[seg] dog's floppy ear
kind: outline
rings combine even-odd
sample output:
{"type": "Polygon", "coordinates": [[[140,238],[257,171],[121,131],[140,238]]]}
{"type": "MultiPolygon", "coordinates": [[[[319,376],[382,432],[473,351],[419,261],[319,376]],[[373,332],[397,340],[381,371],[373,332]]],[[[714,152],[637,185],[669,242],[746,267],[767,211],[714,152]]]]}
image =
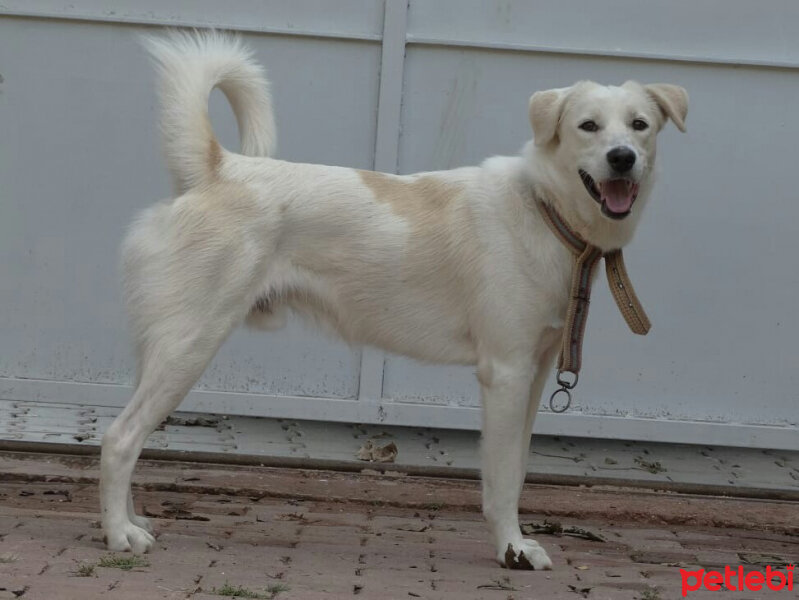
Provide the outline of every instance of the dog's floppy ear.
{"type": "Polygon", "coordinates": [[[534,134],[535,144],[541,146],[548,144],[556,135],[558,126],[567,92],[570,88],[555,89],[537,92],[532,95],[529,102],[529,116],[534,134]]]}
{"type": "Polygon", "coordinates": [[[670,118],[681,132],[686,132],[685,122],[688,106],[688,95],[686,90],[680,86],[669,84],[651,84],[643,86],[645,90],[649,95],[657,104],[664,116],[670,118]]]}

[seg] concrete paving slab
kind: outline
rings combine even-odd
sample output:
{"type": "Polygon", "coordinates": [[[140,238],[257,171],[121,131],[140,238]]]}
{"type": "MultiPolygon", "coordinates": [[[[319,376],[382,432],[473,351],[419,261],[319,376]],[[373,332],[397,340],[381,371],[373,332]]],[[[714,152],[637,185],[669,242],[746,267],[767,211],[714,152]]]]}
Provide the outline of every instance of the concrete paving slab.
{"type": "MultiPolygon", "coordinates": [[[[507,571],[496,566],[479,511],[480,492],[478,482],[317,471],[142,461],[137,473],[136,504],[160,515],[152,518],[160,536],[145,565],[126,570],[96,565],[109,554],[103,547],[97,523],[96,459],[0,453],[0,556],[13,555],[13,560],[0,563],[0,595],[28,600],[78,600],[107,597],[122,600],[190,598],[194,600],[218,599],[225,585],[281,600],[345,598],[514,599],[672,600],[680,597],[680,569],[746,564],[747,571],[764,567],[745,563],[741,557],[771,556],[782,561],[799,561],[799,505],[791,502],[696,497],[646,491],[526,485],[522,496],[522,523],[557,520],[564,528],[577,527],[602,536],[604,543],[566,535],[537,535],[555,562],[554,572],[507,571]],[[93,566],[87,577],[77,575],[93,566]],[[178,513],[163,509],[180,506],[178,513]]],[[[798,598],[797,592],[728,593],[729,598],[798,598]]],[[[688,598],[718,598],[718,592],[695,591],[688,598]]]]}

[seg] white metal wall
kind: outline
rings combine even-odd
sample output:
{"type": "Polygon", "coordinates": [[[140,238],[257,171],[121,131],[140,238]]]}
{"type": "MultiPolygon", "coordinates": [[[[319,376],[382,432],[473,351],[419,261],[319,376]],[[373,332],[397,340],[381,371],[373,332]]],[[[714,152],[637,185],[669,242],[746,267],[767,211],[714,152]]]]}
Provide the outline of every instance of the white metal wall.
{"type": "MultiPolygon", "coordinates": [[[[661,180],[637,238],[627,253],[629,267],[655,327],[646,339],[630,335],[600,283],[588,327],[584,369],[574,409],[566,415],[541,414],[536,432],[797,449],[797,320],[791,311],[799,289],[799,275],[793,261],[799,213],[795,180],[796,99],[799,95],[799,4],[790,0],[641,3],[637,0],[410,0],[377,0],[196,1],[5,0],[0,13],[0,398],[120,406],[129,399],[132,365],[118,291],[117,246],[134,212],[169,193],[159,151],[153,72],[135,41],[137,31],[155,26],[216,26],[242,31],[273,80],[281,158],[406,173],[476,163],[488,155],[515,153],[530,135],[525,110],[529,93],[586,78],[617,83],[629,78],[680,83],[692,94],[687,136],[667,128],[660,139],[661,180]]],[[[473,428],[479,427],[478,391],[470,369],[425,366],[371,349],[360,351],[293,323],[285,331],[269,334],[240,331],[228,342],[183,406],[187,409],[302,418],[473,428]]],[[[227,147],[237,147],[234,120],[220,95],[211,101],[215,125],[227,147]]]]}

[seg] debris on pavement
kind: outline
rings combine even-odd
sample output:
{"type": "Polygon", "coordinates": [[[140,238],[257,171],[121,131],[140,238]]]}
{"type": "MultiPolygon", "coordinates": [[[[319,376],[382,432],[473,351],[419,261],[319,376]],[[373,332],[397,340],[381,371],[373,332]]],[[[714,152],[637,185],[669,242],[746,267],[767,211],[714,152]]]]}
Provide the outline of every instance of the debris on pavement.
{"type": "Polygon", "coordinates": [[[607,542],[604,538],[588,530],[573,526],[564,528],[560,522],[544,520],[543,524],[533,522],[520,525],[523,533],[528,535],[539,534],[546,534],[558,536],[567,536],[585,539],[590,541],[607,542]]]}
{"type": "Polygon", "coordinates": [[[168,500],[163,500],[160,511],[156,510],[149,510],[146,506],[144,509],[144,515],[148,517],[194,521],[209,521],[209,518],[201,515],[197,515],[188,510],[186,502],[175,502],[168,500]]]}
{"type": "Polygon", "coordinates": [[[478,585],[476,589],[484,589],[504,591],[517,591],[517,589],[511,585],[510,578],[505,577],[501,580],[498,579],[493,581],[489,584],[478,585]]]}
{"type": "Polygon", "coordinates": [[[779,556],[771,554],[748,553],[742,552],[737,554],[743,563],[756,566],[770,566],[773,568],[782,568],[791,565],[792,563],[779,556]]]}
{"type": "Polygon", "coordinates": [[[590,593],[593,588],[591,587],[583,587],[579,588],[574,585],[570,584],[566,587],[571,591],[582,596],[584,598],[588,598],[590,593]]]}

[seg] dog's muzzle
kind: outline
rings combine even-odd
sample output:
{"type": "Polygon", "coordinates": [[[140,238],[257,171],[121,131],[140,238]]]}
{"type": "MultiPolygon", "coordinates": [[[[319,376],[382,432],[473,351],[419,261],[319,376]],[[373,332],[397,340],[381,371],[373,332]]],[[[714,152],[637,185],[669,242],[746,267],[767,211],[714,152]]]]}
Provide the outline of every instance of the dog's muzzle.
{"type": "Polygon", "coordinates": [[[579,175],[587,191],[592,198],[601,205],[602,214],[612,219],[622,219],[628,216],[637,197],[639,189],[639,184],[627,178],[606,179],[597,183],[586,171],[579,169],[579,175]]]}

